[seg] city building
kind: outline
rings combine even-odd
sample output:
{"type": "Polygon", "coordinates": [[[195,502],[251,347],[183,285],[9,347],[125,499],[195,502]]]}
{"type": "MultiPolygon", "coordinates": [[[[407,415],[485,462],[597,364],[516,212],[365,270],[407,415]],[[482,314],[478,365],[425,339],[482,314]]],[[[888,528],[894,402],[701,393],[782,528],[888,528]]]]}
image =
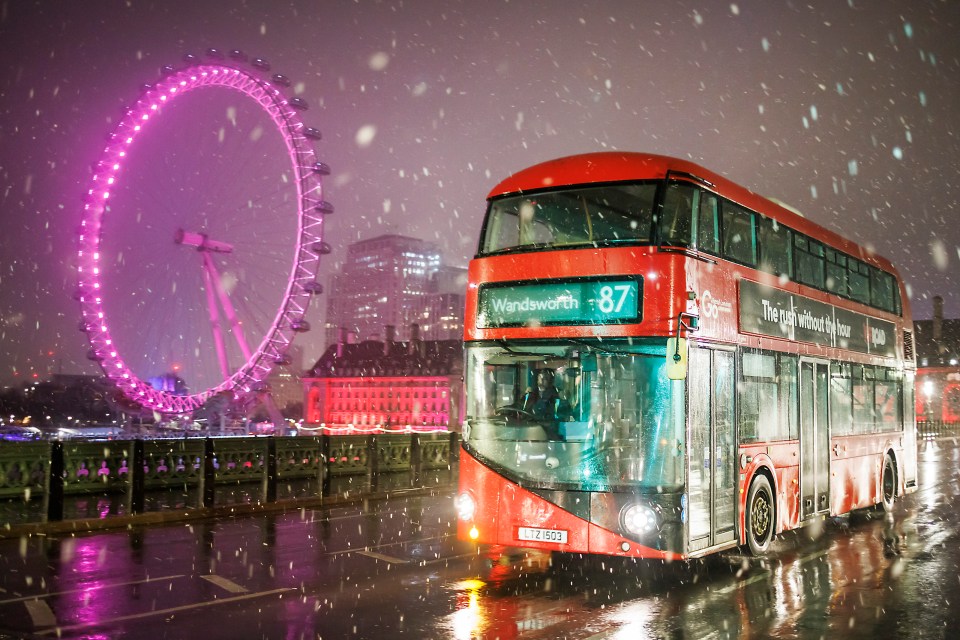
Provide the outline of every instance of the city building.
{"type": "Polygon", "coordinates": [[[354,337],[355,342],[384,339],[381,333],[386,326],[407,328],[417,324],[420,328],[420,336],[427,340],[461,339],[466,283],[466,269],[443,265],[439,248],[435,243],[400,235],[382,235],[348,245],[345,260],[339,272],[332,276],[327,306],[325,329],[325,345],[337,343],[342,327],[354,337]]]}
{"type": "Polygon", "coordinates": [[[914,322],[917,364],[916,395],[917,420],[924,421],[955,423],[960,422],[960,319],[944,319],[943,314],[943,299],[937,295],[933,301],[933,320],[918,320],[914,322]]]}
{"type": "Polygon", "coordinates": [[[371,433],[378,432],[459,430],[463,405],[462,362],[462,339],[422,340],[418,324],[409,328],[411,339],[398,342],[394,326],[385,326],[385,340],[352,341],[348,330],[344,327],[338,335],[338,341],[330,346],[303,378],[305,431],[314,431],[322,428],[331,433],[371,433]]]}

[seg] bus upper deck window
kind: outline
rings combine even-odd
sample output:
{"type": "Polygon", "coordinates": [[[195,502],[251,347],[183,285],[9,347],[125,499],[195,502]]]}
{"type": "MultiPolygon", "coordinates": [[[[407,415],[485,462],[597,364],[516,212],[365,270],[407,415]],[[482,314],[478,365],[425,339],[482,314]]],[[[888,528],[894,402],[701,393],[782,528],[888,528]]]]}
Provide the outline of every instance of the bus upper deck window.
{"type": "Polygon", "coordinates": [[[698,250],[704,251],[715,254],[719,254],[719,228],[718,199],[716,195],[705,191],[700,191],[697,212],[696,238],[698,250]]]}
{"type": "Polygon", "coordinates": [[[694,195],[696,190],[690,185],[675,183],[671,183],[666,190],[661,210],[659,225],[661,244],[669,245],[689,246],[692,242],[693,212],[694,195]]]}
{"type": "Polygon", "coordinates": [[[751,212],[725,200],[722,205],[722,224],[723,256],[748,265],[755,265],[757,261],[756,246],[755,215],[751,212]]]}
{"type": "Polygon", "coordinates": [[[524,245],[533,244],[535,241],[535,206],[533,202],[529,201],[523,201],[519,208],[519,244],[524,245]]]}

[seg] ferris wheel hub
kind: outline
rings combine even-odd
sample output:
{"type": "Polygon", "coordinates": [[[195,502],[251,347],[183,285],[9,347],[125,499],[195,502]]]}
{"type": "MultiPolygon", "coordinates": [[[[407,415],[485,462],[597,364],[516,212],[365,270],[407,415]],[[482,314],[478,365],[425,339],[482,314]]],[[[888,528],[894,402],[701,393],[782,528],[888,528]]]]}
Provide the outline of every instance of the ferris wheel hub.
{"type": "Polygon", "coordinates": [[[208,234],[189,232],[181,228],[176,230],[173,241],[177,244],[196,247],[198,251],[202,251],[218,253],[231,253],[234,247],[228,243],[209,239],[208,234]]]}

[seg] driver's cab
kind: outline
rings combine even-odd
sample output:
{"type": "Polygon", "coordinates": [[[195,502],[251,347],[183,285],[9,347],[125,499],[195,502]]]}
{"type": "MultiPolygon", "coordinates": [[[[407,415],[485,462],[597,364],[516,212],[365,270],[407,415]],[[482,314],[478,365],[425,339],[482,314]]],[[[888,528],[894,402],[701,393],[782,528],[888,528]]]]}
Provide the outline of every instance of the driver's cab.
{"type": "Polygon", "coordinates": [[[559,365],[555,367],[542,367],[543,361],[537,363],[523,362],[517,364],[512,389],[502,384],[499,395],[503,403],[497,407],[496,414],[513,426],[526,425],[533,431],[542,431],[546,438],[552,440],[563,440],[567,432],[560,424],[576,420],[580,404],[577,399],[579,369],[559,365]]]}
{"type": "Polygon", "coordinates": [[[466,415],[462,432],[463,444],[473,454],[512,477],[552,484],[569,482],[579,486],[608,486],[612,483],[641,483],[654,487],[682,485],[685,410],[684,381],[667,379],[665,340],[652,338],[618,342],[564,341],[550,344],[545,341],[467,344],[465,357],[466,415]]]}

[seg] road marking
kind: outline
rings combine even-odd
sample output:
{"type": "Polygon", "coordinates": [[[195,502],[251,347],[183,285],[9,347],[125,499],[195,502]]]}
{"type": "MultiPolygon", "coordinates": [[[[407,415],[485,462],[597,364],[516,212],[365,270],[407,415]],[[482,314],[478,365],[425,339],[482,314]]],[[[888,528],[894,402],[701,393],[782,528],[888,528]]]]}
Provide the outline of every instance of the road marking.
{"type": "MultiPolygon", "coordinates": [[[[62,591],[45,593],[0,600],[0,604],[5,604],[17,602],[48,598],[53,596],[64,595],[89,591],[89,588],[62,591]]],[[[185,577],[185,575],[181,574],[147,579],[104,584],[98,584],[97,589],[103,589],[133,585],[144,584],[152,582],[172,580],[185,577]]]]}
{"type": "Polygon", "coordinates": [[[224,577],[213,574],[206,575],[201,575],[200,577],[222,588],[231,593],[247,593],[250,591],[242,586],[224,577]]]}
{"type": "Polygon", "coordinates": [[[420,561],[420,566],[425,566],[448,561],[477,556],[477,552],[469,552],[469,553],[438,557],[433,559],[420,561]]]}
{"type": "Polygon", "coordinates": [[[924,542],[924,545],[922,551],[927,552],[931,552],[935,546],[941,545],[950,538],[956,535],[955,531],[951,529],[947,529],[945,530],[941,530],[935,531],[928,536],[924,542]]]}
{"type": "MultiPolygon", "coordinates": [[[[445,534],[441,535],[421,538],[412,538],[408,540],[403,540],[377,545],[369,546],[359,550],[362,551],[369,551],[373,549],[384,549],[392,547],[402,546],[416,543],[420,543],[436,541],[441,541],[455,537],[455,534],[445,534]]],[[[335,556],[347,554],[358,553],[358,548],[348,548],[346,549],[331,551],[326,551],[324,555],[335,556]]]]}
{"type": "Polygon", "coordinates": [[[802,565],[812,560],[827,556],[830,550],[828,549],[818,551],[814,551],[808,554],[799,557],[795,561],[798,565],[802,565]]]}
{"type": "Polygon", "coordinates": [[[725,595],[758,581],[766,579],[770,576],[769,570],[763,570],[761,573],[739,581],[732,585],[710,591],[712,594],[725,595]]]}
{"type": "Polygon", "coordinates": [[[267,596],[280,594],[297,590],[294,588],[281,588],[268,591],[250,593],[229,598],[225,598],[188,605],[150,611],[80,624],[54,627],[34,632],[38,635],[60,634],[66,632],[111,625],[121,622],[159,616],[166,616],[172,614],[191,611],[213,606],[238,602],[267,596]]]}
{"type": "Polygon", "coordinates": [[[25,605],[34,627],[35,628],[56,625],[57,621],[54,613],[47,603],[38,599],[24,601],[25,605]]]}
{"type": "Polygon", "coordinates": [[[387,562],[391,564],[405,564],[410,562],[408,560],[375,552],[366,550],[361,550],[356,552],[360,555],[364,555],[369,557],[387,562]]]}

